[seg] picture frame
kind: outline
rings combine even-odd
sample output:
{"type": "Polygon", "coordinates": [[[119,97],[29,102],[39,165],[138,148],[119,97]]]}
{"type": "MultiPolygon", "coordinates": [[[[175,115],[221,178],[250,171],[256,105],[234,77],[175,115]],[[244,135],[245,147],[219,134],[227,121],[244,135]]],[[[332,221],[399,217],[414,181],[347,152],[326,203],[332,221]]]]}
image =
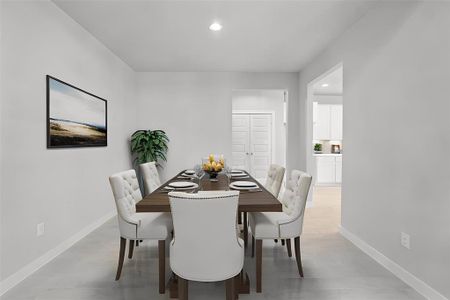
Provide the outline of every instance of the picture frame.
{"type": "Polygon", "coordinates": [[[87,147],[106,147],[108,143],[107,100],[47,74],[46,78],[47,122],[47,148],[64,148],[87,147]]]}

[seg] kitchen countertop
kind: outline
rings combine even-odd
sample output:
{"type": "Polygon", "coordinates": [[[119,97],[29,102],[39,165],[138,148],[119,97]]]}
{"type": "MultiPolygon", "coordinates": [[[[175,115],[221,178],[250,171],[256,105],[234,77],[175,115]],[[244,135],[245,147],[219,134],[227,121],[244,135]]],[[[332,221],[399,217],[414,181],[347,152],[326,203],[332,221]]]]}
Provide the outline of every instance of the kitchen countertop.
{"type": "Polygon", "coordinates": [[[332,153],[323,153],[319,154],[317,153],[313,153],[313,156],[329,156],[338,157],[342,156],[342,153],[338,154],[332,153]]]}

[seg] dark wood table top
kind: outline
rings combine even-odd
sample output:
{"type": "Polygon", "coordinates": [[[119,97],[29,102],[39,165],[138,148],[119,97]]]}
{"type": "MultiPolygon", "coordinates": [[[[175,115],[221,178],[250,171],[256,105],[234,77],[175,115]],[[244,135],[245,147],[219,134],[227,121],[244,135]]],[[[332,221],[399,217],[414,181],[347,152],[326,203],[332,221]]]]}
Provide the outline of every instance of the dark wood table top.
{"type": "MultiPolygon", "coordinates": [[[[250,177],[242,180],[246,180],[256,182],[262,191],[255,191],[251,192],[247,191],[241,191],[239,198],[239,211],[244,212],[278,212],[282,211],[282,204],[267,190],[252,177],[249,174],[250,177]]],[[[190,180],[178,178],[185,171],[182,171],[164,184],[152,193],[146,196],[136,204],[136,208],[137,212],[170,212],[170,207],[168,193],[163,188],[173,181],[190,180]]],[[[209,177],[206,173],[200,181],[200,190],[204,191],[213,190],[228,190],[228,177],[224,174],[219,174],[216,182],[210,181],[209,177]]]]}

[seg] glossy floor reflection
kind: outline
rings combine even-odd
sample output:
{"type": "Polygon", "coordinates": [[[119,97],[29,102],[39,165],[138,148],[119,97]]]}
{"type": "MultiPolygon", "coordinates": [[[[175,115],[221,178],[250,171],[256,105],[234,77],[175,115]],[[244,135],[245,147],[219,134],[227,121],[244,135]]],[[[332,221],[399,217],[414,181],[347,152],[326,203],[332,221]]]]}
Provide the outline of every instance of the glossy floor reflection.
{"type": "MultiPolygon", "coordinates": [[[[398,300],[425,299],[416,292],[350,243],[339,234],[338,229],[340,222],[340,188],[321,187],[315,190],[314,205],[307,209],[302,244],[303,263],[305,278],[299,279],[294,257],[288,258],[286,248],[267,240],[263,245],[263,293],[255,294],[255,283],[254,261],[247,252],[245,267],[249,274],[252,286],[250,295],[241,295],[239,299],[331,299],[398,300]]],[[[114,282],[117,261],[119,241],[116,219],[114,218],[31,276],[3,296],[1,300],[62,300],[169,299],[169,294],[158,295],[158,285],[157,242],[146,242],[136,249],[132,260],[126,260],[120,281],[114,282]]],[[[189,289],[190,299],[225,299],[225,287],[223,283],[191,283],[189,289]]]]}

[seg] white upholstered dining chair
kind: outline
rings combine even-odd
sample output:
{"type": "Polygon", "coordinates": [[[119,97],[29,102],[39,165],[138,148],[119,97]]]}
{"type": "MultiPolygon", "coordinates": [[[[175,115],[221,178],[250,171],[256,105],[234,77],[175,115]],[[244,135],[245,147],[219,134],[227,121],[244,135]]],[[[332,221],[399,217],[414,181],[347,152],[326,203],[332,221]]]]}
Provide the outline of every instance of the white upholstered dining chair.
{"type": "Polygon", "coordinates": [[[286,189],[282,199],[282,212],[261,212],[249,213],[249,220],[252,236],[252,256],[254,252],[255,240],[256,242],[256,274],[257,279],[256,288],[257,292],[261,292],[262,262],[262,243],[263,239],[285,239],[288,250],[289,256],[291,256],[291,238],[294,238],[295,246],[295,253],[299,275],[303,278],[303,272],[300,249],[300,236],[302,231],[304,215],[307,197],[309,192],[312,178],[309,174],[296,170],[292,170],[291,177],[287,182],[286,189]]]}
{"type": "Polygon", "coordinates": [[[284,177],[285,172],[285,168],[281,166],[275,164],[271,164],[270,166],[264,186],[273,196],[278,197],[282,184],[284,177]]]}
{"type": "Polygon", "coordinates": [[[145,194],[148,195],[161,186],[161,183],[158,171],[155,162],[147,162],[149,163],[140,164],[139,168],[143,178],[145,194]]]}
{"type": "MultiPolygon", "coordinates": [[[[279,196],[284,177],[285,173],[285,168],[281,166],[275,164],[271,164],[269,168],[266,180],[264,186],[274,197],[278,198],[279,196]]],[[[282,244],[284,245],[285,240],[282,240],[282,244]]],[[[278,242],[277,238],[274,242],[278,242]]],[[[245,216],[244,217],[246,220],[245,216]]]]}
{"type": "Polygon", "coordinates": [[[135,170],[129,170],[112,175],[109,179],[115,200],[118,216],[120,235],[120,247],[118,267],[115,280],[119,280],[121,274],[124,258],[126,245],[126,241],[130,239],[129,254],[130,259],[133,253],[134,242],[141,240],[158,240],[159,258],[159,291],[162,295],[165,291],[165,242],[171,233],[173,228],[171,216],[167,213],[137,213],[135,204],[142,199],[141,193],[136,175],[135,170]]]}
{"type": "Polygon", "coordinates": [[[236,299],[237,277],[243,268],[244,256],[244,245],[242,240],[237,237],[237,218],[239,191],[210,191],[196,194],[177,192],[170,192],[169,196],[174,228],[174,238],[170,245],[170,265],[172,270],[178,277],[178,295],[180,300],[188,299],[188,281],[213,282],[226,280],[227,299],[236,299]]]}

